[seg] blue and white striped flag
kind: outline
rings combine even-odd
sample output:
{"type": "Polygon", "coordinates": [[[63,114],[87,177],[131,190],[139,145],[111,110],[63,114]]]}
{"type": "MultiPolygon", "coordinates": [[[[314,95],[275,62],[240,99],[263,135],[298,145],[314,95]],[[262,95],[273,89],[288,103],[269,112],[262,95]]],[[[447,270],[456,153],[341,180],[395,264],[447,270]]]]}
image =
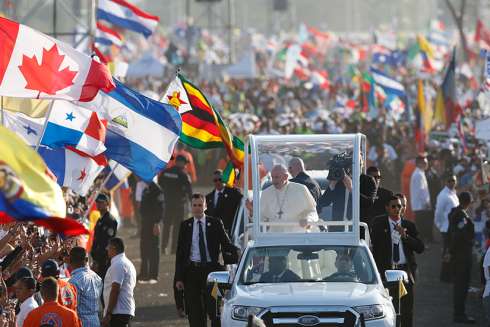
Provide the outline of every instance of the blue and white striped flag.
{"type": "Polygon", "coordinates": [[[383,88],[384,91],[388,94],[393,94],[402,97],[406,96],[405,90],[404,86],[400,82],[384,73],[377,69],[371,67],[370,71],[374,80],[376,84],[383,88]]]}

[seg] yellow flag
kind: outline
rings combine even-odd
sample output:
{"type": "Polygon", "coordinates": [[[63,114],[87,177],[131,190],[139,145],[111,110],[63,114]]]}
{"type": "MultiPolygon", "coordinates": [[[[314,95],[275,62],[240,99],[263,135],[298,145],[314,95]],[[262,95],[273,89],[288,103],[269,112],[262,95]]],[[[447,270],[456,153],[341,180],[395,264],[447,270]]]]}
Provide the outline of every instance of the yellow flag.
{"type": "Polygon", "coordinates": [[[49,100],[45,100],[21,98],[15,98],[3,96],[0,100],[2,108],[6,110],[23,113],[31,117],[36,118],[41,118],[46,116],[47,112],[50,102],[49,100]]]}
{"type": "Polygon", "coordinates": [[[426,53],[429,58],[433,58],[434,56],[434,51],[431,44],[429,42],[425,37],[425,36],[419,34],[417,37],[417,39],[419,46],[420,50],[426,53]]]}
{"type": "Polygon", "coordinates": [[[218,296],[220,292],[219,291],[217,282],[215,282],[212,289],[211,294],[211,295],[216,301],[218,298],[218,296]]]}
{"type": "Polygon", "coordinates": [[[400,280],[399,283],[399,298],[402,298],[404,296],[408,294],[408,293],[402,280],[400,280]]]}
{"type": "Polygon", "coordinates": [[[433,111],[432,110],[432,102],[426,102],[425,93],[424,88],[423,81],[419,79],[417,86],[417,101],[419,110],[422,120],[422,124],[425,134],[428,135],[431,130],[432,126],[433,111]]]}

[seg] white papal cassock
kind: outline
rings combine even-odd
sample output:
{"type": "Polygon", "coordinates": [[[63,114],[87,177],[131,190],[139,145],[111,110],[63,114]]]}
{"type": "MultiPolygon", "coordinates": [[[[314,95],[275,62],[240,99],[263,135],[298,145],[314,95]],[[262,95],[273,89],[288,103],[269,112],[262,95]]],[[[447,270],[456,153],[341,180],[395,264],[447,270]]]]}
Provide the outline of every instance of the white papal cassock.
{"type": "Polygon", "coordinates": [[[260,200],[260,209],[261,221],[272,222],[295,222],[294,226],[289,226],[285,227],[279,226],[272,226],[267,230],[270,232],[304,232],[307,230],[299,225],[300,220],[305,219],[309,222],[314,222],[318,221],[318,215],[316,209],[316,203],[306,186],[298,183],[291,182],[287,182],[287,184],[279,190],[272,185],[262,192],[260,200]]]}

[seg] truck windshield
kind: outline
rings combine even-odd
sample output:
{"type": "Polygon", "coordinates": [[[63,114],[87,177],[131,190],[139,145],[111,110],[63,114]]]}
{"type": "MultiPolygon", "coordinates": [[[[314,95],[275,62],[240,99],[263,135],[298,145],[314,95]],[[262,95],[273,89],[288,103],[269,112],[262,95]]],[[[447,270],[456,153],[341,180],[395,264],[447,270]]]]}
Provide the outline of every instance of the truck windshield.
{"type": "Polygon", "coordinates": [[[302,282],[351,282],[369,284],[376,283],[376,276],[369,256],[365,248],[360,246],[325,246],[310,245],[306,246],[285,246],[263,247],[254,248],[249,251],[240,277],[239,284],[302,282]]]}

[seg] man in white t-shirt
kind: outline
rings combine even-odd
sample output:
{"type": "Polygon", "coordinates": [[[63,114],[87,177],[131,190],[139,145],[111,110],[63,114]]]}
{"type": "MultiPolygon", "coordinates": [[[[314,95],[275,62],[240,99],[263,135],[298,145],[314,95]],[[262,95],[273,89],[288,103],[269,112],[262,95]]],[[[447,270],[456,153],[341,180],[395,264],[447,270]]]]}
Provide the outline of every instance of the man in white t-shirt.
{"type": "Polygon", "coordinates": [[[487,321],[490,325],[490,247],[486,252],[483,262],[483,267],[485,279],[485,286],[483,294],[483,299],[482,299],[484,310],[486,315],[487,321]]]}
{"type": "Polygon", "coordinates": [[[22,327],[25,319],[30,312],[34,309],[38,307],[38,303],[34,298],[34,294],[36,291],[36,282],[34,278],[30,277],[25,277],[20,279],[14,284],[16,296],[20,303],[20,310],[16,317],[16,327],[22,327]]]}
{"type": "Polygon", "coordinates": [[[111,260],[111,264],[107,271],[104,281],[103,296],[105,306],[104,313],[104,317],[101,323],[102,326],[115,326],[128,327],[135,314],[135,307],[134,290],[136,283],[136,271],[134,265],[126,256],[124,250],[124,241],[120,238],[116,237],[109,240],[107,248],[108,255],[111,260]]]}

